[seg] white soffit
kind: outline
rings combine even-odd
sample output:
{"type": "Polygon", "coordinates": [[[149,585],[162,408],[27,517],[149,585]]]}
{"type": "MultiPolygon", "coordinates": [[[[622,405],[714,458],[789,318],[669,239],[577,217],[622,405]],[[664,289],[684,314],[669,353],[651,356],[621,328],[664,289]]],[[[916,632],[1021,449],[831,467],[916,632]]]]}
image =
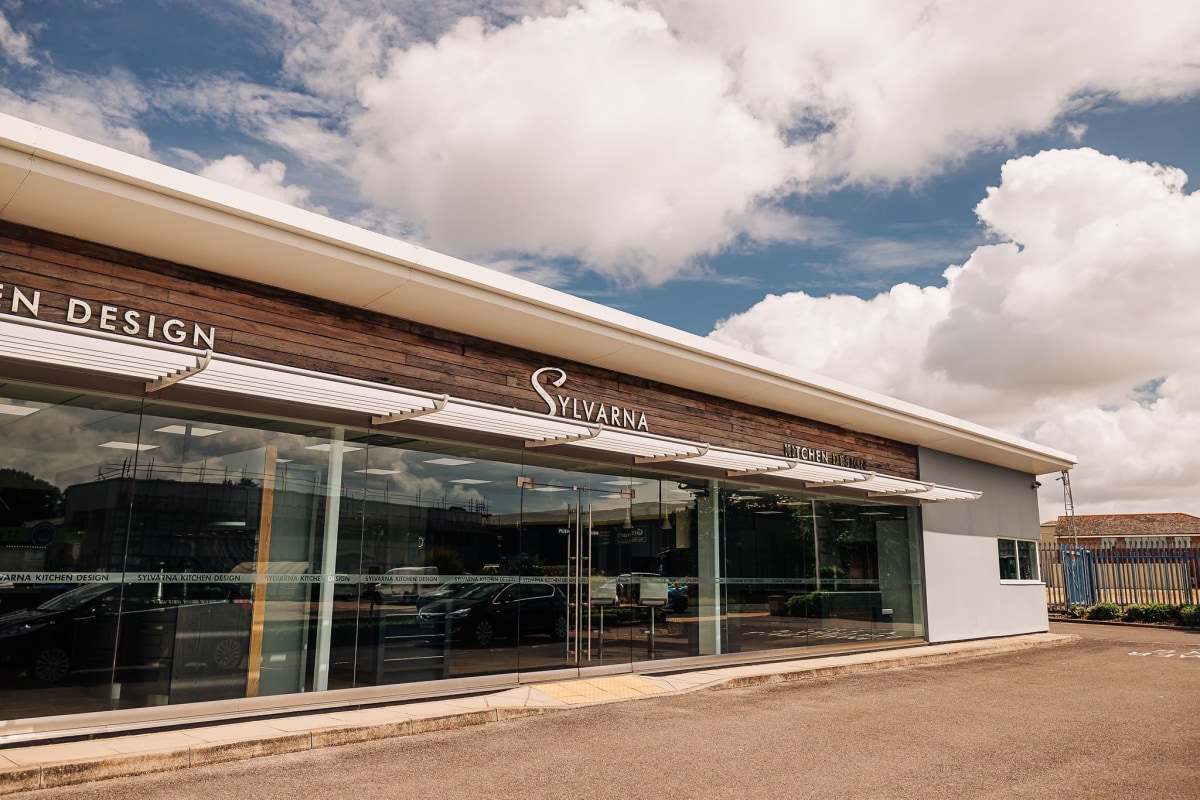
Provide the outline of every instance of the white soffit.
{"type": "Polygon", "coordinates": [[[41,364],[117,375],[147,381],[152,381],[194,366],[202,353],[167,345],[141,345],[126,337],[83,329],[73,329],[32,319],[21,319],[20,322],[0,320],[0,357],[41,364]]]}
{"type": "Polygon", "coordinates": [[[8,116],[0,115],[0,219],[6,220],[428,324],[697,391],[1034,474],[1069,468],[1076,462],[1069,454],[823,377],[800,372],[779,363],[590,302],[8,116]]]}
{"type": "Polygon", "coordinates": [[[32,167],[33,159],[29,154],[8,149],[0,149],[0,210],[8,205],[32,167]]]}

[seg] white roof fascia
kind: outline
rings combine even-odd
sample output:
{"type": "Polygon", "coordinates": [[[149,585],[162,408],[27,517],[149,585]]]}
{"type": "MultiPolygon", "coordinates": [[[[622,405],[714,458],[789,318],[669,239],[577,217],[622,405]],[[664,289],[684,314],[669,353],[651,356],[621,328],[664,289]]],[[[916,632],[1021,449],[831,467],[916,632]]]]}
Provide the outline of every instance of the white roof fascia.
{"type": "Polygon", "coordinates": [[[0,218],[119,248],[472,335],[745,403],[1035,474],[1070,468],[1077,460],[1067,453],[814,374],[548,288],[5,115],[0,115],[0,218]]]}

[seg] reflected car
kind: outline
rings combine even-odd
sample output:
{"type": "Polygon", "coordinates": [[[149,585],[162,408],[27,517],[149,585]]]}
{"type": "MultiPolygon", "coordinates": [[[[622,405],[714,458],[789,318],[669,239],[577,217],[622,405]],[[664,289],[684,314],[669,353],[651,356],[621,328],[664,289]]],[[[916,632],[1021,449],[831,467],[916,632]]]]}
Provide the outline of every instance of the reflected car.
{"type": "Polygon", "coordinates": [[[418,609],[435,602],[455,596],[480,584],[476,582],[456,582],[452,581],[440,585],[423,594],[418,595],[415,604],[418,609]]]}
{"type": "Polygon", "coordinates": [[[416,603],[421,596],[427,594],[437,588],[438,567],[434,566],[408,566],[389,569],[381,574],[389,580],[370,585],[362,595],[377,604],[387,602],[398,602],[408,604],[416,603]]]}
{"type": "Polygon", "coordinates": [[[383,567],[379,565],[368,565],[349,570],[348,574],[353,577],[360,576],[356,583],[336,583],[333,589],[334,599],[360,599],[369,600],[376,587],[373,582],[368,582],[367,577],[379,575],[384,572],[383,567]]]}
{"type": "Polygon", "coordinates": [[[538,581],[475,583],[452,596],[428,603],[419,610],[418,618],[421,629],[431,635],[444,634],[454,639],[462,639],[483,646],[490,645],[496,638],[518,634],[543,633],[562,640],[567,634],[567,602],[564,594],[552,584],[538,581]]]}
{"type": "Polygon", "coordinates": [[[115,646],[117,670],[169,670],[173,663],[202,664],[220,673],[238,669],[248,649],[249,605],[231,586],[199,584],[147,584],[126,584],[123,604],[119,584],[90,584],[71,589],[34,608],[0,614],[0,667],[25,673],[29,679],[48,684],[59,683],[73,674],[110,672],[114,663],[115,646]]]}

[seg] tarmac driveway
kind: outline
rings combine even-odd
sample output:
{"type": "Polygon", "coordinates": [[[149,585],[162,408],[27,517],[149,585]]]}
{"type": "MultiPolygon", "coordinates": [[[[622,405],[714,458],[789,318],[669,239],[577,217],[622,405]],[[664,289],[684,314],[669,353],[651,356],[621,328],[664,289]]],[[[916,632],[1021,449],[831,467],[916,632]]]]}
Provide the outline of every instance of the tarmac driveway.
{"type": "Polygon", "coordinates": [[[653,798],[657,800],[739,798],[1200,798],[1200,633],[1062,623],[1051,630],[1084,636],[1079,643],[949,664],[639,700],[513,720],[461,730],[366,743],[16,795],[12,798],[178,798],[256,800],[311,798],[653,798]]]}

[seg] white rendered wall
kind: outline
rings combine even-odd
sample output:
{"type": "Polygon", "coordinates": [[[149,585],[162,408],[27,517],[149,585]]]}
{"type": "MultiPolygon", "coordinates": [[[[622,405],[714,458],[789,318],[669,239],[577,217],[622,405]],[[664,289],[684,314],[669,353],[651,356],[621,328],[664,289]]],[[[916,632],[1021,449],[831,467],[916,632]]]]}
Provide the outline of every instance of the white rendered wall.
{"type": "Polygon", "coordinates": [[[932,643],[1048,631],[1048,619],[1044,585],[1040,583],[1000,583],[997,538],[1036,540],[1040,537],[1035,476],[922,448],[919,449],[920,479],[984,491],[978,501],[923,506],[922,517],[928,640],[932,643]]]}
{"type": "Polygon", "coordinates": [[[1000,584],[996,538],[927,531],[923,534],[928,625],[928,638],[930,643],[1048,631],[1048,620],[1044,586],[1040,584],[1000,584]]]}

